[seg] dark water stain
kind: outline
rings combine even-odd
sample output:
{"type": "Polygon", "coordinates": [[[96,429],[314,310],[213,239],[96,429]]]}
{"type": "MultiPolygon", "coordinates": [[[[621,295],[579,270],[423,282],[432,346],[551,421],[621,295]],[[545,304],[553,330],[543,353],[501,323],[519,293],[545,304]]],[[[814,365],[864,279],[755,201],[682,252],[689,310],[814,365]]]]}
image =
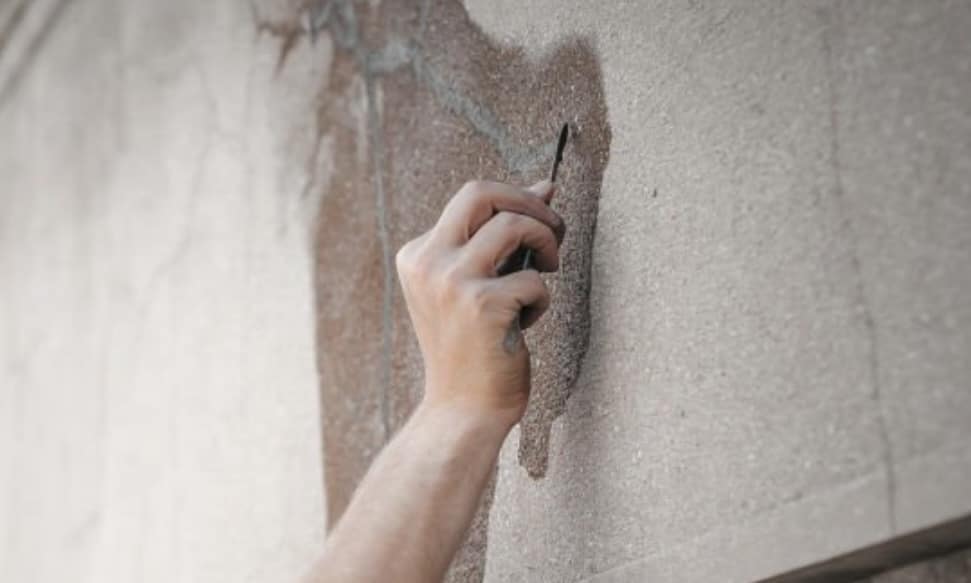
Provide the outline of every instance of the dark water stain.
{"type": "MultiPolygon", "coordinates": [[[[498,44],[481,31],[458,0],[399,0],[380,3],[338,1],[294,3],[289,21],[256,23],[262,32],[281,31],[281,67],[296,42],[332,42],[335,49],[327,79],[322,80],[315,123],[321,141],[332,143],[332,173],[321,197],[314,244],[318,361],[321,383],[325,479],[329,524],[334,525],[375,456],[408,416],[422,395],[422,361],[393,269],[393,254],[402,244],[431,227],[448,198],[467,180],[477,178],[530,183],[548,176],[557,132],[565,121],[574,129],[559,175],[560,190],[553,207],[563,215],[569,229],[562,248],[561,272],[547,277],[554,300],[549,314],[526,335],[534,356],[534,391],[522,425],[519,460],[532,477],[546,474],[549,436],[553,421],[563,413],[586,352],[590,326],[589,299],[592,250],[601,184],[608,158],[610,138],[600,65],[593,42],[582,37],[567,37],[537,60],[528,59],[522,48],[498,44]]],[[[450,581],[481,581],[493,485],[488,490],[467,541],[450,571],[450,581]]]]}

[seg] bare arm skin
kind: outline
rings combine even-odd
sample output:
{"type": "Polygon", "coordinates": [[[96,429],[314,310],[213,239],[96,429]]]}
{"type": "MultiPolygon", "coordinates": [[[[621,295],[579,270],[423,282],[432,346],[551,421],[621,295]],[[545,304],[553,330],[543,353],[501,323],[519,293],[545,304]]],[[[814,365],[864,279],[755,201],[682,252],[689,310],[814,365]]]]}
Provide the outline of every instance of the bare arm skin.
{"type": "Polygon", "coordinates": [[[306,581],[315,583],[432,582],[441,580],[465,536],[506,435],[524,414],[530,389],[529,355],[520,330],[520,311],[527,306],[532,322],[549,306],[549,293],[536,271],[528,270],[497,277],[498,266],[522,245],[532,248],[538,270],[557,270],[559,245],[563,232],[563,221],[547,206],[554,187],[547,181],[526,189],[498,183],[473,182],[466,185],[448,204],[432,230],[405,245],[397,255],[397,268],[408,307],[425,364],[425,396],[411,418],[379,456],[360,485],[344,515],[327,540],[323,554],[306,581]]]}

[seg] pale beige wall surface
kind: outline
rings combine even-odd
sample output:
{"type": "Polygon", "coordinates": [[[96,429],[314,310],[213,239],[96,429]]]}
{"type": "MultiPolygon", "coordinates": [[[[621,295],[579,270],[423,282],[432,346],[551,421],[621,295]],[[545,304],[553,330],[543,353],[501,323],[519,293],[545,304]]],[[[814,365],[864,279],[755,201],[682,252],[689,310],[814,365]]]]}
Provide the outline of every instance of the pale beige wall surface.
{"type": "Polygon", "coordinates": [[[593,263],[591,347],[567,412],[554,426],[549,476],[532,482],[516,463],[515,434],[504,450],[491,523],[487,581],[744,581],[773,575],[971,512],[971,159],[971,4],[951,1],[697,2],[467,0],[469,14],[489,33],[540,57],[569,34],[588,35],[599,47],[613,141],[602,192],[593,263]]]}
{"type": "MultiPolygon", "coordinates": [[[[290,116],[303,111],[299,89],[274,76],[277,45],[257,34],[246,2],[67,1],[41,44],[23,55],[30,65],[17,82],[5,83],[0,122],[0,581],[9,582],[289,581],[304,570],[323,539],[324,511],[308,230],[314,202],[299,199],[302,176],[293,176],[290,151],[301,136],[282,137],[290,116]]],[[[10,49],[25,47],[54,2],[34,2],[10,49]]],[[[295,74],[313,83],[314,71],[299,68],[295,74]]],[[[10,81],[12,62],[5,59],[3,81],[10,81]]]]}

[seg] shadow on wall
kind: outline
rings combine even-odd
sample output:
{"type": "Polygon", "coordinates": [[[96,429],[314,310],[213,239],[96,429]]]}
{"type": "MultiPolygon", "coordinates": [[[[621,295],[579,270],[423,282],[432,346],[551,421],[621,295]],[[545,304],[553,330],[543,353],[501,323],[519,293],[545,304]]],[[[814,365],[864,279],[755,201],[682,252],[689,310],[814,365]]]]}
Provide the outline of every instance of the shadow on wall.
{"type": "MultiPolygon", "coordinates": [[[[313,0],[295,7],[289,20],[277,22],[256,21],[258,31],[280,37],[280,67],[297,42],[333,43],[334,55],[327,78],[322,80],[315,121],[319,145],[309,158],[308,170],[315,171],[322,146],[328,148],[332,173],[322,195],[315,240],[315,280],[328,520],[333,525],[374,457],[406,418],[421,395],[421,359],[394,272],[394,253],[403,243],[431,227],[448,198],[468,179],[480,178],[530,183],[548,176],[559,126],[568,121],[574,131],[560,170],[560,189],[554,204],[569,225],[559,273],[547,278],[553,294],[552,310],[527,336],[534,355],[534,390],[521,432],[520,462],[533,477],[546,475],[550,429],[555,418],[562,414],[584,357],[588,343],[591,257],[602,177],[608,158],[610,138],[599,59],[589,39],[567,38],[538,61],[529,60],[521,48],[500,45],[486,36],[471,20],[459,0],[399,0],[385,3],[313,0]]],[[[453,565],[450,580],[482,580],[490,496],[486,498],[465,548],[453,565]]]]}

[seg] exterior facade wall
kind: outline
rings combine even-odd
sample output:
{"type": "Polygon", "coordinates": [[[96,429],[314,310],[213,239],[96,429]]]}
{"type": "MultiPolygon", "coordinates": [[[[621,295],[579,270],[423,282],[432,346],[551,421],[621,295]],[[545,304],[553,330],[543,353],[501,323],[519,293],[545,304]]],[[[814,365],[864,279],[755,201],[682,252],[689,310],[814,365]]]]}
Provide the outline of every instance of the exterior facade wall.
{"type": "Polygon", "coordinates": [[[371,460],[421,397],[421,367],[393,270],[394,249],[429,226],[448,197],[471,178],[535,182],[548,174],[556,131],[563,122],[572,127],[555,205],[569,223],[563,271],[552,277],[554,312],[528,339],[535,347],[536,397],[523,424],[509,438],[472,534],[450,577],[454,581],[753,581],[790,573],[971,514],[971,44],[968,2],[587,2],[571,0],[276,0],[235,1],[9,0],[0,8],[0,579],[15,581],[222,581],[294,579],[308,565],[371,460]]]}

